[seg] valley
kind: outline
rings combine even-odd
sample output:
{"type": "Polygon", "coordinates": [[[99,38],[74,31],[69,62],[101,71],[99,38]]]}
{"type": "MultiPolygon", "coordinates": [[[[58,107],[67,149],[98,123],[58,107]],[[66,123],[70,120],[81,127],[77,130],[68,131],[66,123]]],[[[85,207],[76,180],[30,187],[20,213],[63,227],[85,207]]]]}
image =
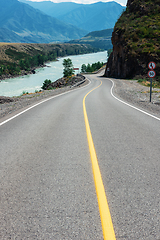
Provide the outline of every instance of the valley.
{"type": "Polygon", "coordinates": [[[34,73],[35,68],[44,66],[47,61],[56,61],[57,58],[72,55],[76,55],[90,53],[98,51],[90,45],[82,44],[71,44],[67,43],[55,44],[44,44],[10,43],[0,43],[0,80],[4,79],[22,75],[25,75],[29,73],[34,73]]]}
{"type": "Polygon", "coordinates": [[[159,192],[160,180],[159,148],[160,130],[160,88],[160,0],[128,0],[125,8],[115,1],[86,4],[70,2],[54,3],[50,1],[34,2],[27,0],[0,0],[0,128],[1,132],[0,137],[0,197],[0,239],[77,239],[114,240],[119,239],[136,240],[143,239],[148,240],[160,238],[159,192]],[[93,70],[92,64],[101,66],[93,70]],[[148,74],[148,68],[153,75],[148,74]]]}
{"type": "Polygon", "coordinates": [[[113,28],[118,18],[121,14],[125,7],[122,6],[114,1],[105,3],[99,2],[92,4],[78,4],[70,2],[66,3],[54,3],[49,1],[41,2],[36,2],[20,0],[7,0],[7,5],[5,0],[1,0],[0,3],[1,14],[0,17],[0,42],[43,43],[53,43],[68,42],[68,41],[82,38],[90,32],[113,28]]]}

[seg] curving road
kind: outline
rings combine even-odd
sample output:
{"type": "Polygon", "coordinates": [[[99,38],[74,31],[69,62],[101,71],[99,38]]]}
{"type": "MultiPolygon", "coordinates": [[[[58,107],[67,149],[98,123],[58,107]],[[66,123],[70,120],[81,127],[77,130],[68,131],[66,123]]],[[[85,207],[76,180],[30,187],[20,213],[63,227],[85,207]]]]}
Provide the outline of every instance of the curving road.
{"type": "Polygon", "coordinates": [[[137,240],[141,239],[150,240],[160,239],[160,139],[160,121],[126,105],[113,97],[110,91],[113,83],[108,79],[102,78],[97,75],[86,75],[92,81],[89,85],[51,99],[29,110],[0,126],[0,239],[53,239],[57,240],[66,239],[99,239],[103,239],[103,235],[99,210],[94,182],[83,113],[83,98],[90,90],[97,88],[86,97],[85,104],[95,148],[112,219],[116,239],[137,240]]]}

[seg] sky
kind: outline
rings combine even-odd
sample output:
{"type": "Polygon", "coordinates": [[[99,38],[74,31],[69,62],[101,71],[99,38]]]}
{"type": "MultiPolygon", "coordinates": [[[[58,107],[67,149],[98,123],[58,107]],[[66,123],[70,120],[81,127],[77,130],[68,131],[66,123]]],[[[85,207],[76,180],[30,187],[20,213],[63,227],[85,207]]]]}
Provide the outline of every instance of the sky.
{"type": "MultiPolygon", "coordinates": [[[[36,2],[47,1],[51,1],[56,3],[63,2],[72,2],[85,4],[89,4],[101,1],[104,2],[108,2],[113,1],[111,0],[28,0],[31,1],[36,2]]],[[[127,0],[113,0],[114,1],[122,5],[122,6],[126,6],[127,2],[127,0]]]]}

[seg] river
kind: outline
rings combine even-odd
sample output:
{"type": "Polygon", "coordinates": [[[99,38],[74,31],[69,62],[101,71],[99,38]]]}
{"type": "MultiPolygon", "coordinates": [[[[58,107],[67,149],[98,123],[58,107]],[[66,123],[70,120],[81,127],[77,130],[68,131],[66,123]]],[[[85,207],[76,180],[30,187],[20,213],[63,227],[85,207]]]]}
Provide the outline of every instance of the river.
{"type": "Polygon", "coordinates": [[[99,61],[105,63],[107,60],[107,51],[103,51],[103,52],[94,53],[81,55],[77,55],[60,58],[59,57],[58,61],[50,62],[46,64],[47,66],[42,68],[36,69],[36,74],[32,74],[18,77],[4,80],[0,82],[0,96],[9,96],[9,97],[22,95],[21,94],[24,92],[29,92],[29,93],[41,90],[41,88],[45,79],[50,79],[51,81],[55,81],[63,76],[63,59],[66,58],[70,58],[72,61],[74,68],[79,68],[79,72],[77,69],[75,72],[75,74],[80,72],[82,64],[91,64],[99,61]]]}

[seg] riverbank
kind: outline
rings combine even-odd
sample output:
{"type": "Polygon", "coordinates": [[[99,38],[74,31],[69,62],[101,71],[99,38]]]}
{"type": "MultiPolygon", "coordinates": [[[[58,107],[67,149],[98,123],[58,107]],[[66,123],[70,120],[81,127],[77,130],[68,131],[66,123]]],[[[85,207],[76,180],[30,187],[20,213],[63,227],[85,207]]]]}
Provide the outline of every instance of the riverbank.
{"type": "Polygon", "coordinates": [[[14,75],[7,73],[9,74],[4,74],[0,76],[0,82],[6,80],[7,79],[11,79],[17,77],[19,77],[31,74],[36,74],[36,71],[35,70],[42,67],[46,67],[46,65],[43,65],[36,68],[33,68],[28,71],[24,70],[22,70],[20,74],[16,74],[14,75]]]}
{"type": "MultiPolygon", "coordinates": [[[[115,96],[131,104],[132,105],[141,109],[160,118],[160,89],[153,89],[152,97],[152,101],[150,104],[149,99],[150,94],[149,91],[149,87],[144,86],[139,84],[136,80],[126,80],[112,79],[115,85],[113,91],[115,96]]],[[[89,83],[87,79],[83,80],[82,78],[79,82],[79,86],[78,83],[59,88],[58,88],[51,90],[43,90],[45,91],[30,94],[26,94],[19,97],[14,97],[10,98],[4,97],[0,97],[0,118],[2,119],[7,118],[9,114],[11,115],[17,113],[22,109],[24,109],[34,104],[39,102],[44,99],[60,94],[85,85],[89,83]]]]}
{"type": "Polygon", "coordinates": [[[6,79],[13,78],[30,74],[35,73],[35,69],[39,68],[40,67],[44,67],[47,62],[51,61],[55,61],[60,57],[70,56],[96,52],[97,50],[91,46],[83,44],[58,43],[48,44],[26,43],[0,43],[0,79],[1,81],[6,79]]]}
{"type": "MultiPolygon", "coordinates": [[[[1,81],[0,84],[0,96],[8,96],[6,97],[20,96],[24,91],[27,92],[32,93],[38,90],[38,92],[41,88],[43,84],[46,79],[50,80],[53,82],[62,77],[63,75],[63,60],[69,58],[67,57],[63,58],[58,58],[58,61],[52,61],[47,63],[47,67],[41,68],[37,70],[36,69],[36,74],[31,74],[21,77],[19,77],[11,79],[6,79],[5,81],[1,81]]],[[[72,61],[73,65],[75,68],[79,68],[79,71],[75,70],[75,74],[81,71],[81,68],[82,64],[91,64],[99,61],[101,62],[105,62],[106,58],[106,51],[95,53],[94,53],[78,55],[69,56],[69,57],[72,61]]]]}
{"type": "Polygon", "coordinates": [[[61,94],[65,92],[70,91],[77,88],[87,85],[89,81],[81,75],[77,76],[79,77],[74,77],[67,83],[66,84],[60,79],[54,82],[54,86],[58,85],[60,86],[56,88],[51,90],[43,90],[39,92],[24,94],[18,97],[8,97],[0,96],[0,119],[5,117],[6,118],[7,118],[9,114],[14,114],[18,113],[21,109],[24,109],[41,101],[44,99],[61,94]]]}

